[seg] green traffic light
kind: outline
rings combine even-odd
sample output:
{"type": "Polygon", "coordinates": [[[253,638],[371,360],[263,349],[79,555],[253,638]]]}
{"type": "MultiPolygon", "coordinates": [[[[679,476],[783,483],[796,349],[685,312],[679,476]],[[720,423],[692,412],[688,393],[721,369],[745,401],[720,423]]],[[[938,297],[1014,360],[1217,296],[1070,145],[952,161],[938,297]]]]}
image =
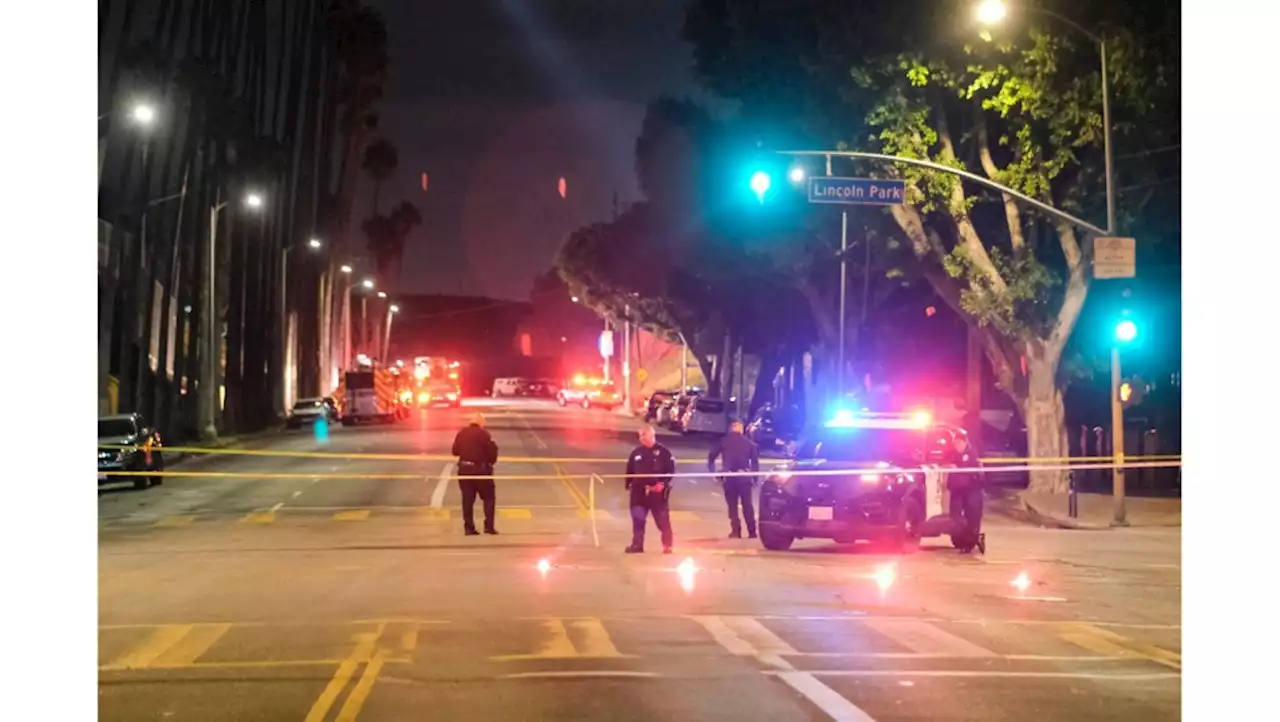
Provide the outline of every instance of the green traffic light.
{"type": "Polygon", "coordinates": [[[765,195],[771,187],[771,177],[766,171],[757,171],[751,176],[750,183],[750,188],[757,196],[762,203],[765,195]]]}
{"type": "Polygon", "coordinates": [[[1123,320],[1118,322],[1115,328],[1115,338],[1122,343],[1127,343],[1132,341],[1136,338],[1138,331],[1136,324],[1130,320],[1123,320]]]}

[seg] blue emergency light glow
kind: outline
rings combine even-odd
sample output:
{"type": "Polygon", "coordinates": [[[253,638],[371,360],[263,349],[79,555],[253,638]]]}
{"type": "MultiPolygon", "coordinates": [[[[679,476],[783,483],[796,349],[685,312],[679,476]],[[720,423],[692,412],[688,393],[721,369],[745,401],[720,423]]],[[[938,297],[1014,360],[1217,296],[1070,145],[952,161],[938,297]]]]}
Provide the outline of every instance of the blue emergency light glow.
{"type": "Polygon", "coordinates": [[[873,428],[886,429],[922,429],[932,424],[932,415],[926,411],[918,411],[908,414],[864,412],[860,414],[848,409],[837,409],[825,424],[825,428],[840,429],[873,428]]]}

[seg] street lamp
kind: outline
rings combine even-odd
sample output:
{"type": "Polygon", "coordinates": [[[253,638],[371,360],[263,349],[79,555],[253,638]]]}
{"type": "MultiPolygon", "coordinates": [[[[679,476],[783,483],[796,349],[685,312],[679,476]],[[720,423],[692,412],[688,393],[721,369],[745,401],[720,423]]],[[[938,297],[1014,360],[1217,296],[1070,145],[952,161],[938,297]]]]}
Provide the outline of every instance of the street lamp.
{"type": "Polygon", "coordinates": [[[370,279],[364,279],[361,284],[366,290],[370,290],[374,288],[374,281],[370,279]]]}
{"type": "MultiPolygon", "coordinates": [[[[280,276],[280,324],[278,337],[281,341],[281,373],[278,378],[281,385],[280,397],[283,413],[287,416],[290,407],[291,385],[285,376],[289,368],[288,313],[288,258],[293,246],[286,244],[281,253],[280,276]]],[[[313,237],[308,240],[307,247],[312,250],[316,250],[322,247],[321,241],[313,237]]],[[[252,207],[258,207],[262,204],[260,197],[256,206],[247,197],[246,202],[252,207]]]]}
{"type": "Polygon", "coordinates": [[[377,294],[378,298],[382,299],[386,299],[388,297],[387,296],[386,292],[382,291],[378,291],[377,294]]]}
{"type": "MultiPolygon", "coordinates": [[[[1103,123],[1104,163],[1107,212],[1107,234],[1112,235],[1116,232],[1115,203],[1113,172],[1107,55],[1105,38],[1088,30],[1067,17],[1048,9],[1027,5],[1025,9],[1048,16],[1076,30],[1098,46],[1100,58],[1103,123]]],[[[1004,0],[983,0],[976,8],[976,15],[981,24],[992,25],[1002,22],[1007,17],[1008,5],[1004,0]]]]}
{"type": "Polygon", "coordinates": [[[148,127],[152,125],[156,119],[156,109],[151,105],[147,103],[138,103],[133,108],[131,112],[132,119],[141,126],[148,127]]]}
{"type": "Polygon", "coordinates": [[[368,333],[367,312],[367,307],[368,291],[373,289],[375,284],[372,279],[367,278],[362,280],[361,285],[366,292],[361,297],[361,307],[360,344],[360,351],[367,354],[369,349],[370,342],[368,333]]]}
{"type": "Polygon", "coordinates": [[[579,297],[575,296],[571,296],[571,300],[574,304],[579,303],[579,297]]]}
{"type": "Polygon", "coordinates": [[[800,184],[805,180],[806,172],[802,166],[796,165],[791,168],[788,175],[790,181],[794,184],[800,184]]]}
{"type": "Polygon", "coordinates": [[[394,304],[389,304],[387,312],[384,327],[384,337],[381,350],[380,358],[387,358],[389,355],[389,342],[392,320],[394,314],[398,313],[400,309],[398,305],[394,304]]]}
{"type": "MultiPolygon", "coordinates": [[[[205,280],[207,284],[205,291],[206,301],[202,310],[202,328],[207,335],[205,356],[203,360],[199,385],[199,410],[201,434],[207,440],[217,439],[216,419],[218,404],[218,367],[220,359],[220,334],[216,311],[216,248],[218,224],[218,215],[230,202],[220,199],[220,189],[209,212],[209,237],[206,262],[207,274],[205,280]]],[[[256,210],[262,206],[262,196],[251,191],[244,199],[245,206],[256,210]]]]}
{"type": "Polygon", "coordinates": [[[1004,0],[985,0],[978,5],[976,10],[976,14],[979,21],[985,24],[992,24],[1000,22],[1004,19],[1007,14],[1007,8],[1004,0]]]}
{"type": "Polygon", "coordinates": [[[350,274],[354,271],[351,265],[344,264],[340,267],[340,271],[345,274],[350,274]]]}

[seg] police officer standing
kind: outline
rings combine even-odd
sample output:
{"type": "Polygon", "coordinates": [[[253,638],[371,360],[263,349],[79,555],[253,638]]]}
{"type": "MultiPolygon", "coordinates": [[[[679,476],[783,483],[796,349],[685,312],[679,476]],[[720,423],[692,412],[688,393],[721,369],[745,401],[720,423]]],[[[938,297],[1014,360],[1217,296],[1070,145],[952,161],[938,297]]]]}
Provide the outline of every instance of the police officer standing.
{"type": "Polygon", "coordinates": [[[494,524],[496,501],[496,486],[492,477],[498,457],[498,446],[484,427],[485,417],[477,412],[470,424],[458,433],[452,446],[452,454],[458,457],[458,474],[463,504],[464,530],[466,535],[478,535],[474,522],[474,508],[476,496],[479,495],[483,502],[484,520],[484,533],[492,535],[498,534],[494,524]],[[488,477],[474,480],[467,477],[488,477]]]}
{"type": "Polygon", "coordinates": [[[630,508],[633,525],[633,537],[631,545],[624,550],[627,554],[643,553],[644,539],[647,516],[651,513],[660,532],[664,554],[672,554],[673,536],[669,514],[669,502],[672,476],[675,471],[675,461],[669,449],[656,442],[656,434],[652,426],[644,426],[639,433],[640,445],[631,452],[627,461],[625,486],[630,491],[630,508]]]}
{"type": "Polygon", "coordinates": [[[981,530],[984,501],[983,476],[979,469],[980,461],[970,448],[967,435],[962,432],[955,436],[951,458],[955,466],[966,471],[955,471],[947,473],[946,482],[950,498],[949,513],[953,522],[952,540],[954,545],[964,553],[969,553],[976,547],[980,553],[985,554],[985,535],[981,530]]]}
{"type": "MultiPolygon", "coordinates": [[[[743,422],[736,420],[730,425],[730,433],[718,440],[708,456],[708,471],[715,473],[715,462],[718,457],[723,456],[723,467],[725,472],[759,472],[758,450],[756,444],[745,436],[743,422]]],[[[741,539],[741,527],[738,515],[739,501],[741,503],[749,538],[756,538],[756,520],[752,495],[755,476],[723,476],[723,487],[731,528],[729,538],[741,539]]]]}

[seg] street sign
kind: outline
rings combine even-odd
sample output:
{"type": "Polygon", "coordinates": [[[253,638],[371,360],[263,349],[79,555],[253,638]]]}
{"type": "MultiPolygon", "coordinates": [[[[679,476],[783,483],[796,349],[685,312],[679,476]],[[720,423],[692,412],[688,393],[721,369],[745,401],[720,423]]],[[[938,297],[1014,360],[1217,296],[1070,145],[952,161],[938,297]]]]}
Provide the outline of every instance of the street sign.
{"type": "Polygon", "coordinates": [[[612,332],[608,331],[603,331],[599,339],[599,350],[602,357],[606,359],[610,358],[614,353],[612,332]]]}
{"type": "Polygon", "coordinates": [[[814,176],[809,178],[808,199],[810,203],[874,205],[901,205],[905,203],[905,181],[893,180],[814,176]]]}
{"type": "Polygon", "coordinates": [[[1136,254],[1134,238],[1115,237],[1097,237],[1094,243],[1094,279],[1134,278],[1136,271],[1136,254]]]}

